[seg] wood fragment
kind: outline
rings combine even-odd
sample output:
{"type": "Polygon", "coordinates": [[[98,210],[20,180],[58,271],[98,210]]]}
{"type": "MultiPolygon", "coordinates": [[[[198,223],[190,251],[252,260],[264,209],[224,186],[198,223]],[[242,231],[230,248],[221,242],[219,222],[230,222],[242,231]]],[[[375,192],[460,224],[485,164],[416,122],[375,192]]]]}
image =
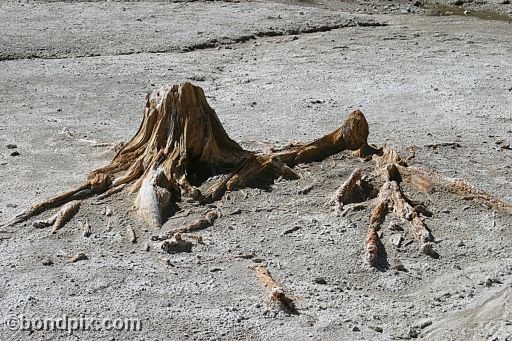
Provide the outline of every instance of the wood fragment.
{"type": "Polygon", "coordinates": [[[163,242],[161,245],[162,250],[163,250],[168,253],[173,254],[180,253],[184,252],[189,253],[192,251],[193,243],[189,241],[185,240],[182,239],[180,234],[176,234],[173,238],[165,240],[163,242]]]}
{"type": "Polygon", "coordinates": [[[457,148],[461,148],[462,147],[459,143],[455,142],[441,142],[443,143],[428,144],[424,146],[427,148],[431,148],[435,150],[436,149],[440,147],[451,147],[455,149],[457,148]]]}
{"type": "Polygon", "coordinates": [[[297,225],[294,226],[286,230],[281,234],[284,235],[290,234],[301,229],[301,226],[297,225]]]}
{"type": "Polygon", "coordinates": [[[235,259],[251,259],[255,257],[256,256],[254,252],[247,252],[249,253],[244,253],[234,256],[235,259]]]}
{"type": "MultiPolygon", "coordinates": [[[[329,203],[334,209],[337,215],[344,214],[341,210],[345,205],[357,203],[367,200],[374,195],[373,186],[367,181],[368,177],[365,176],[360,168],[356,168],[349,177],[339,188],[332,197],[329,202],[329,203]]],[[[344,211],[345,215],[349,211],[344,211]]]]}
{"type": "Polygon", "coordinates": [[[134,229],[130,226],[129,225],[126,229],[127,233],[127,237],[130,242],[134,244],[137,243],[137,236],[134,229]]]}
{"type": "Polygon", "coordinates": [[[271,302],[278,303],[281,307],[290,312],[296,312],[295,304],[292,299],[287,296],[282,288],[274,279],[266,267],[261,265],[251,266],[249,267],[257,272],[256,273],[259,279],[263,284],[270,292],[269,298],[271,302]]]}
{"type": "Polygon", "coordinates": [[[373,200],[368,200],[370,201],[359,203],[355,203],[342,206],[344,207],[339,216],[344,217],[349,213],[353,211],[363,210],[369,206],[373,200]]]}
{"type": "Polygon", "coordinates": [[[84,237],[88,237],[92,235],[91,227],[87,221],[85,222],[79,221],[78,223],[82,232],[84,237]]]}
{"type": "Polygon", "coordinates": [[[84,260],[88,260],[88,256],[83,252],[79,252],[78,254],[69,258],[69,262],[72,263],[73,263],[84,260]]]}
{"type": "Polygon", "coordinates": [[[304,195],[309,193],[315,186],[315,184],[310,184],[312,185],[309,185],[297,191],[298,194],[302,194],[304,195]]]}

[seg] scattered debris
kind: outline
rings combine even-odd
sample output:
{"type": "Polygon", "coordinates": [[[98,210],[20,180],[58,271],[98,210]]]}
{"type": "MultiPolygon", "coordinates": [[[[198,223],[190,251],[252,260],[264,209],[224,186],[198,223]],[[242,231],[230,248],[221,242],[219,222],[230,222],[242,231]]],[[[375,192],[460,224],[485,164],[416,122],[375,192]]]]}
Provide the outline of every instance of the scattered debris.
{"type": "Polygon", "coordinates": [[[112,216],[113,213],[111,209],[109,209],[111,208],[107,206],[106,208],[105,206],[104,215],[108,217],[112,216]]]}
{"type": "Polygon", "coordinates": [[[398,259],[393,259],[391,264],[391,268],[398,271],[407,271],[405,267],[402,262],[398,259]]]}

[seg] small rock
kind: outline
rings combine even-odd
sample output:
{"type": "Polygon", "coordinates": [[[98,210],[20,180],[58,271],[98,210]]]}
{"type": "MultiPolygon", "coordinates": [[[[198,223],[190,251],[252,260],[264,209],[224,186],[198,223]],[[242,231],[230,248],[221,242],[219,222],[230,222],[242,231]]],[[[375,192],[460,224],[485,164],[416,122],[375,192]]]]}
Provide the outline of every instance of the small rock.
{"type": "Polygon", "coordinates": [[[185,252],[189,253],[192,252],[193,243],[189,241],[183,240],[177,235],[175,235],[174,240],[167,240],[162,243],[161,248],[165,251],[171,254],[182,253],[180,252],[185,252]]]}
{"type": "Polygon", "coordinates": [[[418,331],[414,328],[410,328],[409,333],[409,337],[412,338],[417,338],[419,335],[418,331]]]}
{"type": "Polygon", "coordinates": [[[378,326],[369,326],[369,328],[379,333],[382,333],[383,332],[383,328],[382,328],[378,326]]]}
{"type": "Polygon", "coordinates": [[[417,323],[417,328],[424,329],[429,326],[432,325],[432,321],[431,320],[428,320],[421,322],[418,324],[417,323]]]}
{"type": "Polygon", "coordinates": [[[62,110],[63,109],[59,108],[58,107],[57,112],[62,112],[62,110]]]}
{"type": "Polygon", "coordinates": [[[50,266],[54,264],[52,260],[49,258],[45,258],[42,262],[43,265],[46,266],[50,266]]]}
{"type": "Polygon", "coordinates": [[[88,257],[85,253],[81,252],[75,256],[71,257],[69,261],[72,263],[74,263],[83,260],[87,260],[88,258],[88,257]]]}
{"type": "Polygon", "coordinates": [[[15,156],[13,157],[17,156],[20,156],[20,153],[16,151],[15,151],[11,153],[10,156],[15,156]]]}
{"type": "Polygon", "coordinates": [[[394,221],[391,221],[388,228],[393,231],[403,231],[403,229],[398,222],[394,221]]]}
{"type": "Polygon", "coordinates": [[[457,247],[461,247],[465,246],[465,243],[463,241],[459,241],[457,244],[457,247]]]}
{"type": "Polygon", "coordinates": [[[7,144],[7,149],[16,149],[17,147],[17,145],[15,144],[7,144]]]}
{"type": "Polygon", "coordinates": [[[494,284],[501,284],[503,283],[499,280],[494,278],[487,278],[485,282],[485,284],[487,287],[491,287],[494,284]]]}
{"type": "Polygon", "coordinates": [[[401,234],[394,234],[390,236],[389,239],[392,244],[393,245],[398,248],[400,247],[403,240],[403,239],[401,234]]]}
{"type": "Polygon", "coordinates": [[[112,211],[109,207],[106,207],[104,213],[105,216],[112,216],[113,212],[112,211]]]}
{"type": "Polygon", "coordinates": [[[10,208],[14,208],[19,207],[15,204],[9,204],[11,203],[7,204],[6,203],[6,207],[10,208]]]}
{"type": "Polygon", "coordinates": [[[393,259],[392,262],[392,268],[399,271],[406,271],[406,269],[405,267],[399,259],[393,259]]]}
{"type": "Polygon", "coordinates": [[[359,332],[360,330],[361,329],[357,326],[354,326],[352,329],[353,332],[359,332]]]}
{"type": "Polygon", "coordinates": [[[315,280],[314,281],[315,283],[324,285],[327,284],[326,280],[322,277],[317,277],[313,279],[315,280]]]}

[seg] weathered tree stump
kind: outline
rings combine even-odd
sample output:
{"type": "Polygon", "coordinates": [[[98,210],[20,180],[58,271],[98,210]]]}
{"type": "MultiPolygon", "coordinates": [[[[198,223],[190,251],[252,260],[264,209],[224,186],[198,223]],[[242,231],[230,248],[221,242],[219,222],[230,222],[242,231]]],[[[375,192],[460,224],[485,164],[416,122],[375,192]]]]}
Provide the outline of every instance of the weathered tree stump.
{"type": "Polygon", "coordinates": [[[211,202],[220,198],[224,192],[265,182],[281,176],[288,179],[299,178],[292,168],[299,163],[317,161],[346,149],[357,150],[367,155],[377,151],[367,144],[368,125],[364,116],[359,110],[351,113],[340,128],[325,136],[309,143],[290,146],[278,151],[260,154],[245,150],[228,136],[215,112],[208,104],[202,89],[189,83],[164,86],[147,96],[142,124],[134,137],[119,150],[109,165],[91,172],[86,183],[73,190],[35,205],[11,219],[6,225],[12,225],[24,221],[49,209],[61,206],[69,201],[83,199],[96,195],[107,196],[118,191],[127,185],[131,185],[131,191],[137,193],[135,205],[139,214],[150,227],[160,228],[171,204],[179,200],[182,195],[203,203],[211,202]],[[197,186],[213,175],[223,175],[205,193],[201,193],[197,186]]]}
{"type": "MultiPolygon", "coordinates": [[[[368,199],[374,203],[364,250],[366,258],[370,264],[375,265],[382,245],[378,233],[387,214],[391,211],[402,220],[409,222],[412,234],[419,244],[423,252],[432,255],[434,238],[420,216],[429,211],[421,205],[415,205],[403,194],[400,183],[405,180],[421,191],[442,190],[476,200],[485,205],[512,212],[512,205],[481,190],[463,180],[444,177],[429,169],[408,166],[408,160],[402,160],[396,151],[385,146],[379,150],[367,143],[369,128],[363,113],[359,111],[352,112],[338,129],[312,142],[292,145],[264,153],[257,153],[245,150],[228,136],[215,112],[208,104],[202,89],[189,83],[163,86],[146,97],[143,120],[139,129],[133,138],[120,149],[109,164],[90,173],[87,181],[77,188],[34,205],[6,222],[2,227],[10,226],[25,221],[50,209],[62,206],[57,214],[46,220],[34,221],[35,228],[53,225],[54,232],[62,227],[79,209],[81,200],[95,196],[101,200],[130,186],[131,192],[136,193],[135,206],[140,217],[152,228],[159,229],[169,215],[171,207],[184,196],[203,204],[210,203],[221,198],[225,192],[266,183],[279,177],[294,179],[300,177],[293,169],[297,164],[318,161],[344,150],[356,151],[357,155],[366,159],[373,158],[374,170],[377,180],[357,168],[331,199],[338,212],[344,207],[343,215],[356,208],[361,208],[368,199]],[[214,176],[216,180],[202,193],[198,187],[214,176]]],[[[197,231],[212,225],[217,217],[217,213],[211,211],[203,218],[177,230],[162,234],[157,239],[167,241],[173,238],[180,240],[181,233],[197,231]]],[[[133,232],[130,240],[137,240],[133,232]]]]}

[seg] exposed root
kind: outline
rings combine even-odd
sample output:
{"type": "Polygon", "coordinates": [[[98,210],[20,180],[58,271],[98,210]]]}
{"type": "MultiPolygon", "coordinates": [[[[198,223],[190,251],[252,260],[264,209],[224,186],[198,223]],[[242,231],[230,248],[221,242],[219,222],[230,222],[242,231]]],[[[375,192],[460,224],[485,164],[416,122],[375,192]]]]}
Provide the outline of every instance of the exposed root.
{"type": "Polygon", "coordinates": [[[104,193],[97,196],[96,199],[99,201],[107,198],[114,194],[121,192],[126,186],[126,184],[123,184],[113,187],[104,193]]]}
{"type": "Polygon", "coordinates": [[[269,298],[271,302],[278,303],[281,307],[290,312],[296,312],[295,304],[292,299],[287,296],[282,288],[273,278],[268,270],[265,266],[257,265],[259,266],[251,266],[250,268],[256,271],[257,275],[259,279],[263,284],[270,292],[269,298]]]}
{"type": "Polygon", "coordinates": [[[366,258],[370,264],[375,264],[379,250],[378,246],[380,242],[377,233],[380,229],[390,208],[395,214],[399,219],[409,222],[411,233],[419,244],[422,252],[426,254],[433,254],[432,243],[434,239],[430,231],[421,219],[419,214],[409,203],[403,194],[397,181],[387,181],[382,187],[379,193],[376,204],[371,214],[369,231],[365,243],[365,254],[366,258]]]}
{"type": "Polygon", "coordinates": [[[159,236],[158,235],[158,240],[164,240],[169,239],[178,234],[194,232],[197,231],[202,230],[213,225],[215,221],[219,216],[218,212],[214,211],[209,211],[205,216],[196,220],[185,226],[171,230],[159,236]]]}
{"type": "Polygon", "coordinates": [[[342,184],[331,199],[330,204],[335,207],[336,210],[340,210],[346,204],[355,202],[360,201],[356,198],[359,196],[357,192],[360,187],[360,182],[362,178],[362,171],[360,168],[356,168],[351,174],[347,180],[342,184]]]}
{"type": "Polygon", "coordinates": [[[0,226],[1,227],[6,227],[21,223],[48,210],[61,206],[71,201],[81,199],[85,199],[97,194],[101,193],[108,189],[111,183],[111,178],[105,175],[100,174],[90,178],[90,180],[73,190],[71,190],[55,197],[46,200],[40,203],[34,205],[28,209],[18,214],[11,219],[0,226]]]}
{"type": "Polygon", "coordinates": [[[59,229],[65,225],[78,211],[80,207],[81,201],[75,200],[68,203],[61,207],[57,213],[51,217],[45,220],[37,220],[32,223],[35,228],[42,228],[52,226],[52,232],[55,233],[59,229]]]}
{"type": "Polygon", "coordinates": [[[398,169],[404,180],[410,183],[423,192],[427,193],[431,193],[434,191],[444,191],[460,195],[467,199],[472,199],[486,206],[503,210],[509,213],[512,213],[512,204],[494,196],[487,192],[479,189],[463,179],[446,177],[432,170],[419,167],[406,167],[398,166],[398,169]]]}

